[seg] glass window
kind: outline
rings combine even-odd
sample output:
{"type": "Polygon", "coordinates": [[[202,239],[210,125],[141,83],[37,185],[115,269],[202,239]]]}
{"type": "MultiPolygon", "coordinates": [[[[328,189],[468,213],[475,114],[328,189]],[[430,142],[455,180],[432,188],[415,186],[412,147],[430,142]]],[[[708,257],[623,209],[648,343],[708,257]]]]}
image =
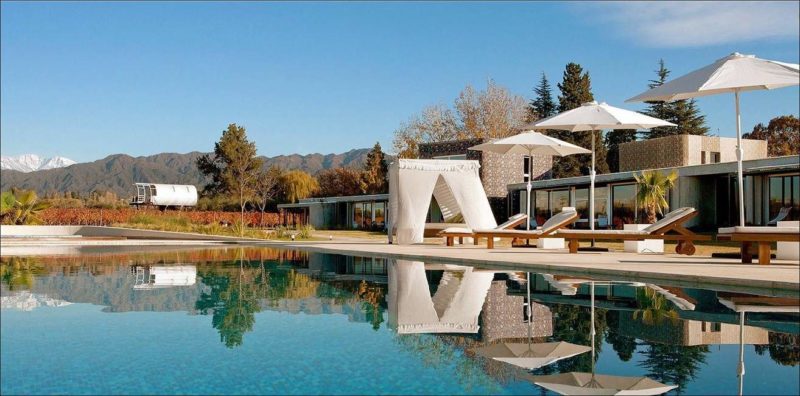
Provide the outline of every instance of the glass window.
{"type": "Polygon", "coordinates": [[[559,190],[555,191],[550,191],[550,202],[551,216],[560,212],[561,212],[562,208],[570,206],[570,199],[569,190],[559,190]]]}
{"type": "Polygon", "coordinates": [[[366,229],[366,228],[370,228],[372,225],[372,203],[368,202],[363,204],[363,220],[362,227],[366,229]]]}
{"type": "Polygon", "coordinates": [[[376,202],[374,205],[374,221],[373,225],[378,228],[385,228],[385,202],[376,202]]]}
{"type": "Polygon", "coordinates": [[[800,220],[800,175],[792,176],[792,209],[789,216],[786,220],[800,220]]]}
{"type": "Polygon", "coordinates": [[[596,228],[609,228],[608,213],[608,187],[602,186],[604,187],[595,187],[594,207],[595,213],[596,228]]]}
{"type": "Polygon", "coordinates": [[[783,177],[771,177],[769,185],[769,215],[770,219],[774,218],[778,214],[780,210],[783,206],[783,177]]]}
{"type": "Polygon", "coordinates": [[[535,191],[534,195],[535,199],[534,210],[535,224],[531,225],[541,226],[550,217],[549,200],[549,196],[548,191],[535,191]]]}
{"type": "Polygon", "coordinates": [[[635,198],[636,192],[636,188],[634,184],[627,184],[623,185],[616,185],[612,187],[612,225],[614,229],[623,229],[623,224],[634,224],[636,220],[636,203],[635,198]]]}
{"type": "Polygon", "coordinates": [[[362,207],[361,203],[355,203],[353,206],[353,218],[352,227],[355,228],[359,228],[363,221],[363,216],[362,207]]]}
{"type": "Polygon", "coordinates": [[[718,152],[710,152],[710,157],[711,155],[710,162],[713,163],[719,163],[720,161],[720,153],[718,152]]]}
{"type": "Polygon", "coordinates": [[[587,188],[579,188],[575,190],[575,207],[579,217],[579,223],[575,226],[579,226],[582,228],[588,228],[589,207],[588,202],[589,201],[588,197],[589,189],[587,188]]]}

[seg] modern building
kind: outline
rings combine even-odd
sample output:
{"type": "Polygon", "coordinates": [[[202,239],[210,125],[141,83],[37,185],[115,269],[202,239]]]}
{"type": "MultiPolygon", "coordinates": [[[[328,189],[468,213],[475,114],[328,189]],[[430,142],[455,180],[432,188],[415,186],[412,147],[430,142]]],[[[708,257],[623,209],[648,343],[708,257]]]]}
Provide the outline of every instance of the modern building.
{"type": "Polygon", "coordinates": [[[351,229],[384,230],[386,226],[387,209],[389,194],[371,195],[314,198],[302,199],[297,203],[287,204],[279,204],[278,208],[284,218],[283,223],[287,225],[289,214],[297,214],[302,224],[310,224],[318,229],[351,229]]]}
{"type": "MultiPolygon", "coordinates": [[[[621,229],[622,225],[643,222],[644,212],[637,205],[634,175],[645,169],[653,169],[667,173],[675,170],[679,176],[673,189],[668,192],[668,202],[672,208],[687,206],[696,207],[701,214],[687,225],[704,229],[713,229],[738,223],[736,184],[737,167],[734,156],[730,154],[735,149],[727,147],[736,139],[693,136],[674,136],[665,138],[629,143],[620,146],[620,168],[626,171],[597,175],[595,183],[595,228],[608,228],[621,229]]],[[[765,225],[784,207],[792,207],[788,220],[800,219],[800,156],[767,157],[766,141],[746,141],[744,168],[746,223],[756,225],[765,225]]],[[[533,181],[531,208],[536,223],[540,224],[566,206],[576,207],[580,216],[577,227],[588,228],[588,202],[589,176],[533,181]]],[[[525,212],[526,183],[508,184],[509,196],[506,214],[525,212]]]]}

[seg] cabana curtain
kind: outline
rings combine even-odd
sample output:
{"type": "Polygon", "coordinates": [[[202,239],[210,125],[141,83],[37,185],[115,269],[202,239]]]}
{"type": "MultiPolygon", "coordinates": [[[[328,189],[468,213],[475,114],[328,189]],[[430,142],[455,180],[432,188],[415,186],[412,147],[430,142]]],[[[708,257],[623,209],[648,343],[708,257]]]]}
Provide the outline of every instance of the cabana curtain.
{"type": "Polygon", "coordinates": [[[477,333],[479,329],[478,318],[494,276],[493,272],[475,272],[472,267],[460,267],[445,271],[433,296],[432,297],[425,272],[425,264],[417,261],[393,260],[389,265],[388,271],[389,287],[387,298],[389,313],[388,325],[400,334],[427,333],[477,333]]]}
{"type": "Polygon", "coordinates": [[[419,243],[423,241],[425,222],[430,204],[431,197],[436,197],[446,222],[461,213],[466,224],[473,229],[490,229],[497,226],[479,176],[479,165],[478,161],[460,160],[424,160],[398,159],[390,166],[389,183],[389,218],[390,242],[401,244],[419,243]],[[397,239],[391,238],[393,229],[397,239]]]}

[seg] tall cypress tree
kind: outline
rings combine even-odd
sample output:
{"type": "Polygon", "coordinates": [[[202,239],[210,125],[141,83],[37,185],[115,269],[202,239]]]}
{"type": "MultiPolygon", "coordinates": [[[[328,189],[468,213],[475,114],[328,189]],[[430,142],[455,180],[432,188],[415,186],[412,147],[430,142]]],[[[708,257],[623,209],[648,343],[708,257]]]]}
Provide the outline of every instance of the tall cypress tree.
{"type": "MultiPolygon", "coordinates": [[[[562,82],[557,85],[562,95],[559,95],[559,111],[564,112],[578,107],[585,103],[595,100],[591,91],[591,84],[588,72],[584,72],[581,66],[575,63],[568,63],[565,69],[562,82]]],[[[596,164],[595,169],[598,174],[609,172],[606,158],[607,152],[601,133],[597,132],[578,132],[560,131],[550,134],[559,139],[587,148],[591,148],[591,138],[594,134],[595,142],[596,164]]],[[[556,178],[588,175],[591,168],[591,154],[586,155],[576,155],[554,158],[553,174],[556,178]]]]}
{"type": "Polygon", "coordinates": [[[531,115],[533,119],[541,119],[549,117],[556,114],[557,107],[552,95],[552,90],[544,72],[542,72],[541,78],[539,84],[534,89],[536,96],[530,103],[529,108],[531,115]]]}
{"type": "MultiPolygon", "coordinates": [[[[648,139],[682,134],[703,135],[707,134],[708,128],[705,124],[705,117],[700,112],[694,100],[680,100],[672,102],[654,101],[647,101],[648,108],[643,112],[650,116],[668,121],[678,125],[675,127],[660,127],[652,129],[643,133],[644,137],[648,139]]],[[[656,71],[657,79],[651,80],[648,85],[651,89],[662,85],[666,82],[670,72],[665,66],[663,59],[659,60],[659,69],[656,71]]]]}

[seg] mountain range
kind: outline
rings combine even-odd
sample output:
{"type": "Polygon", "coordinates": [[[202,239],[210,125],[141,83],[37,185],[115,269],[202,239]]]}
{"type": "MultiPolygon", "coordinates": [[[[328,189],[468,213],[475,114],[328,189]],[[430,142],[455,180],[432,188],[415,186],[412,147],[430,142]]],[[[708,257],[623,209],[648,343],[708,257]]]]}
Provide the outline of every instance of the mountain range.
{"type": "MultiPolygon", "coordinates": [[[[4,191],[14,187],[25,189],[33,189],[41,194],[72,191],[85,195],[94,191],[112,191],[121,197],[127,197],[133,194],[133,182],[144,182],[174,184],[192,184],[200,188],[206,183],[206,179],[198,170],[195,164],[198,157],[205,153],[191,152],[186,154],[172,153],[164,153],[148,156],[134,157],[124,154],[115,154],[96,161],[76,164],[67,167],[26,172],[8,169],[0,170],[0,188],[4,191]]],[[[340,167],[361,167],[371,149],[353,149],[342,154],[312,154],[304,155],[296,154],[271,157],[262,157],[267,166],[276,165],[286,169],[298,169],[314,174],[325,169],[340,167]]]]}
{"type": "Polygon", "coordinates": [[[35,154],[25,154],[17,156],[4,156],[0,157],[0,169],[5,170],[13,170],[23,172],[30,172],[40,170],[53,169],[65,167],[76,164],[76,161],[63,157],[57,156],[50,158],[42,158],[35,154]]]}

